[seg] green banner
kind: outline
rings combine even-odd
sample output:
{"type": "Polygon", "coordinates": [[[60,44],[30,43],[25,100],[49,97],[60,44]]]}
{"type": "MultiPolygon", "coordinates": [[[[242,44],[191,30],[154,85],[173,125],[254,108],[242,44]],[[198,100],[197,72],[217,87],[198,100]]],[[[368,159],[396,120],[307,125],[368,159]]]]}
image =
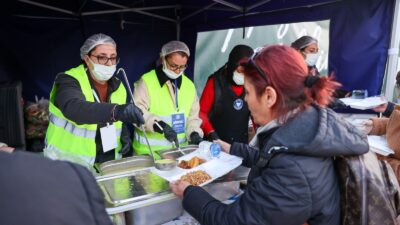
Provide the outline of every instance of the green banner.
{"type": "Polygon", "coordinates": [[[306,22],[286,24],[262,26],[223,30],[204,32],[198,32],[195,56],[194,79],[198,95],[200,96],[208,77],[214,72],[224,65],[228,61],[228,56],[233,47],[239,44],[243,44],[248,45],[255,49],[270,44],[284,44],[289,45],[298,38],[304,35],[310,35],[319,40],[319,50],[320,56],[316,65],[321,74],[326,74],[328,66],[329,34],[329,20],[323,20],[325,21],[306,22]]]}

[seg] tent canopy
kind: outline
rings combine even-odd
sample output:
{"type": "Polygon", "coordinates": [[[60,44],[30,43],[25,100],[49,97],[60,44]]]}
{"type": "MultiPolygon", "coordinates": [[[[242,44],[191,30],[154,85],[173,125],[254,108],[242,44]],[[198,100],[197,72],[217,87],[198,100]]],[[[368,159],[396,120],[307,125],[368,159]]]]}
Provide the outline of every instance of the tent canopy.
{"type": "MultiPolygon", "coordinates": [[[[394,10],[395,0],[231,0],[198,0],[194,1],[150,0],[61,0],[57,1],[45,0],[18,0],[12,2],[3,14],[1,22],[3,30],[0,40],[0,47],[3,51],[0,61],[0,81],[18,79],[23,81],[25,98],[30,99],[35,95],[48,97],[52,84],[57,73],[64,71],[79,64],[79,47],[89,35],[100,32],[108,34],[116,40],[121,61],[120,66],[125,68],[131,81],[135,81],[145,72],[153,67],[162,45],[169,40],[179,39],[187,43],[194,53],[197,32],[240,27],[322,20],[330,19],[329,72],[335,72],[337,78],[343,85],[345,89],[368,89],[369,93],[374,95],[379,93],[382,85],[390,40],[390,33],[394,10]]],[[[192,77],[194,57],[191,57],[187,74],[192,77]]]]}

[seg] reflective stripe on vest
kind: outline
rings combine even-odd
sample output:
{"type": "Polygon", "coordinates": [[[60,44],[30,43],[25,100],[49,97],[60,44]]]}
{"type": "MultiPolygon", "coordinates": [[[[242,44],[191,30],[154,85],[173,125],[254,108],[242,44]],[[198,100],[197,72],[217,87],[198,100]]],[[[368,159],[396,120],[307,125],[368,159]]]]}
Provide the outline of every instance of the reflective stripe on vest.
{"type": "Polygon", "coordinates": [[[77,163],[83,166],[88,167],[92,166],[94,164],[95,158],[93,157],[85,156],[71,153],[71,152],[61,150],[56,147],[52,145],[46,145],[46,147],[43,151],[44,156],[54,160],[63,160],[72,162],[77,163]]]}
{"type": "MultiPolygon", "coordinates": [[[[161,87],[154,69],[142,76],[141,80],[145,83],[148,92],[149,102],[149,113],[157,116],[169,125],[172,126],[172,114],[179,113],[183,113],[185,116],[185,131],[187,126],[187,119],[191,110],[192,105],[195,98],[196,92],[193,82],[184,75],[182,75],[182,82],[178,92],[179,108],[179,112],[177,112],[176,106],[173,101],[173,98],[170,93],[167,84],[165,84],[161,87]]],[[[152,147],[152,151],[157,151],[167,149],[172,147],[174,144],[165,139],[164,135],[156,132],[147,132],[146,134],[152,147]]],[[[133,148],[137,154],[149,154],[147,144],[141,130],[135,128],[135,137],[133,143],[133,148]]],[[[178,139],[182,146],[188,145],[187,144],[186,132],[178,134],[178,139]]]]}
{"type": "MultiPolygon", "coordinates": [[[[49,125],[46,134],[46,155],[54,159],[81,159],[85,162],[93,164],[96,156],[96,140],[97,124],[78,124],[66,118],[59,108],[54,104],[55,98],[55,94],[57,90],[57,86],[54,85],[50,94],[49,108],[50,114],[49,125]]],[[[91,86],[87,74],[83,65],[80,65],[65,72],[65,74],[69,75],[78,81],[82,92],[87,102],[94,102],[94,99],[91,86]]],[[[110,95],[110,103],[122,104],[126,104],[126,91],[122,83],[121,83],[118,88],[110,95]]],[[[114,122],[116,129],[118,148],[117,146],[115,153],[117,157],[118,150],[121,149],[120,137],[122,129],[122,122],[114,122]]]]}
{"type": "Polygon", "coordinates": [[[91,139],[95,139],[96,134],[96,130],[90,130],[83,128],[78,127],[73,124],[68,122],[68,121],[54,115],[55,114],[50,113],[49,122],[50,122],[57,126],[62,128],[66,131],[76,136],[78,136],[91,139]]]}

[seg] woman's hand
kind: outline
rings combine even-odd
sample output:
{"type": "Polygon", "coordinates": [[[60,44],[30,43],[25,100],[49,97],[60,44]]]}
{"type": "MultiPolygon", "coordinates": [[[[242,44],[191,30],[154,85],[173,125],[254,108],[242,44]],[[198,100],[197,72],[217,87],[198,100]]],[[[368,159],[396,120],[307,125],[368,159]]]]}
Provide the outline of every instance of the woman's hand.
{"type": "Polygon", "coordinates": [[[385,104],[382,104],[372,109],[373,111],[383,113],[386,109],[388,105],[388,103],[383,103],[385,104]]]}
{"type": "Polygon", "coordinates": [[[371,131],[373,127],[373,121],[371,120],[367,120],[363,122],[362,125],[363,126],[361,130],[363,133],[368,135],[371,131]]]}
{"type": "Polygon", "coordinates": [[[179,181],[174,181],[169,183],[172,192],[180,198],[183,198],[183,196],[185,189],[191,184],[185,181],[177,180],[179,181]]]}
{"type": "Polygon", "coordinates": [[[220,140],[215,140],[214,142],[219,144],[224,152],[229,154],[230,152],[231,144],[230,144],[219,139],[220,140]]]}

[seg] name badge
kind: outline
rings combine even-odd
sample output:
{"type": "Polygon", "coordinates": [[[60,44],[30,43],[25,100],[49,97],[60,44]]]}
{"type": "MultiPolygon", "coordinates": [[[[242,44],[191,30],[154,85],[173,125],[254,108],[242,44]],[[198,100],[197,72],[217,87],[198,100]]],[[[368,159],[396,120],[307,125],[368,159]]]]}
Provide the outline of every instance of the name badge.
{"type": "Polygon", "coordinates": [[[118,144],[117,143],[117,137],[115,125],[113,124],[109,125],[108,122],[106,127],[104,127],[100,128],[101,139],[102,141],[103,152],[107,152],[113,149],[117,148],[118,144]]]}
{"type": "Polygon", "coordinates": [[[172,127],[174,131],[178,134],[186,132],[185,131],[185,117],[184,113],[178,113],[176,114],[172,114],[172,127]]]}

